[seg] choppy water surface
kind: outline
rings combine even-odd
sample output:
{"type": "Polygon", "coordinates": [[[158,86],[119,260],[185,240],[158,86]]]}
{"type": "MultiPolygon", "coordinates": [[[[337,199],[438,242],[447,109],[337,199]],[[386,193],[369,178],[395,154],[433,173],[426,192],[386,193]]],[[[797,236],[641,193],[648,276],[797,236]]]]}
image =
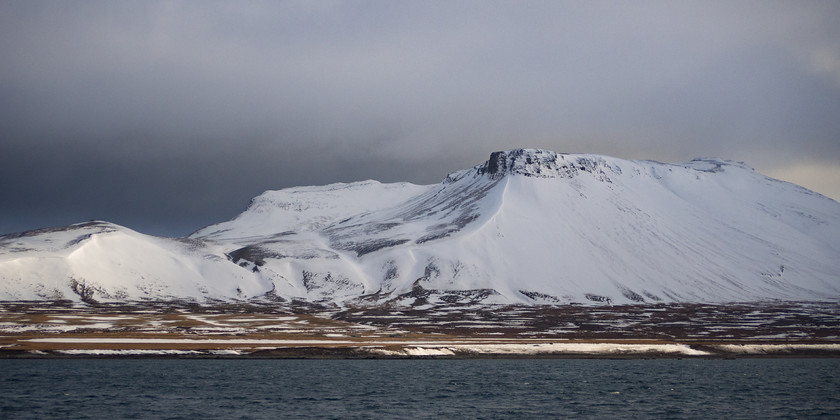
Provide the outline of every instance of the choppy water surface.
{"type": "Polygon", "coordinates": [[[840,418],[840,359],[642,360],[234,360],[123,359],[49,360],[0,360],[0,418],[364,418],[491,418],[554,417],[781,418],[819,416],[840,418]]]}

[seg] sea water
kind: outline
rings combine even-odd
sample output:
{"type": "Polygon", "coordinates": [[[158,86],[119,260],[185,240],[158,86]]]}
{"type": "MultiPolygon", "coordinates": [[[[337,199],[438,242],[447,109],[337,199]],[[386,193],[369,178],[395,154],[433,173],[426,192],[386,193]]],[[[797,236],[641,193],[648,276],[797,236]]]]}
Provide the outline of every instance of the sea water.
{"type": "Polygon", "coordinates": [[[304,360],[84,359],[42,359],[34,360],[0,360],[0,419],[46,418],[400,418],[670,418],[791,418],[814,417],[840,418],[840,359],[745,359],[727,360],[689,359],[617,360],[585,359],[379,360],[304,360]]]}

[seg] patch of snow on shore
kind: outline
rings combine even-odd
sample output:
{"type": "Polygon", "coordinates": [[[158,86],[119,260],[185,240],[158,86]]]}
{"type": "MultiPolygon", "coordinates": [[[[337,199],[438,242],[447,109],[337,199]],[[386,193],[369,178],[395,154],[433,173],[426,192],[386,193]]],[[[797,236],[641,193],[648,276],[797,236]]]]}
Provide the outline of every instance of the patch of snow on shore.
{"type": "Polygon", "coordinates": [[[400,356],[449,356],[457,354],[506,355],[574,354],[591,354],[606,355],[613,354],[617,355],[650,353],[667,354],[677,354],[689,356],[707,356],[711,353],[694,349],[687,345],[675,344],[632,344],[610,343],[536,343],[532,344],[488,344],[438,345],[432,344],[421,346],[405,347],[400,350],[392,350],[380,348],[366,348],[370,352],[376,354],[400,356]]]}
{"type": "Polygon", "coordinates": [[[201,353],[199,351],[189,350],[143,350],[139,349],[123,350],[107,350],[103,349],[87,350],[82,350],[73,349],[69,350],[58,350],[57,353],[72,355],[100,355],[107,356],[111,355],[118,356],[141,355],[176,355],[199,354],[201,353]]]}

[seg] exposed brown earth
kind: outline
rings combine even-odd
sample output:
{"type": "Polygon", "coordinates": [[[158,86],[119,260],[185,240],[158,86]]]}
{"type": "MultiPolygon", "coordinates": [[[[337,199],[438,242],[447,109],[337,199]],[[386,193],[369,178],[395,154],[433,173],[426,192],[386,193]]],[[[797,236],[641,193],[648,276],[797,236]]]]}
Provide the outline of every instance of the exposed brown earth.
{"type": "Polygon", "coordinates": [[[87,306],[67,302],[35,303],[0,303],[0,357],[160,356],[197,357],[469,357],[518,356],[677,357],[700,355],[715,357],[780,355],[840,356],[840,305],[833,303],[797,303],[717,305],[552,306],[438,306],[426,308],[363,308],[341,309],[299,304],[233,304],[199,305],[177,302],[87,306]]]}

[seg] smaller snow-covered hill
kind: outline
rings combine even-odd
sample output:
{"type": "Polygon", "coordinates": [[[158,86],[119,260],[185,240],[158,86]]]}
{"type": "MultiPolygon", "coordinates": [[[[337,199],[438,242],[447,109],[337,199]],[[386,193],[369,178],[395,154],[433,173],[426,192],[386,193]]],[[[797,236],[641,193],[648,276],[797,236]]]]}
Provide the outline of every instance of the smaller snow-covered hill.
{"type": "Polygon", "coordinates": [[[50,300],[61,299],[109,301],[171,299],[189,297],[205,299],[224,299],[248,297],[263,294],[270,289],[270,283],[262,283],[248,271],[229,262],[224,256],[199,241],[153,237],[108,222],[88,222],[60,228],[38,230],[0,237],[0,297],[4,300],[50,300]]]}
{"type": "Polygon", "coordinates": [[[840,289],[840,203],[800,187],[763,176],[742,164],[718,159],[700,159],[678,164],[624,160],[604,156],[559,154],[545,150],[519,149],[494,153],[481,165],[453,173],[437,185],[383,184],[373,181],[269,191],[255,198],[247,210],[231,221],[209,226],[184,239],[154,238],[106,223],[76,225],[54,231],[39,231],[0,237],[0,299],[84,298],[98,300],[173,298],[212,299],[272,298],[373,305],[389,303],[420,305],[437,302],[512,303],[636,303],[838,299],[840,289]]]}

